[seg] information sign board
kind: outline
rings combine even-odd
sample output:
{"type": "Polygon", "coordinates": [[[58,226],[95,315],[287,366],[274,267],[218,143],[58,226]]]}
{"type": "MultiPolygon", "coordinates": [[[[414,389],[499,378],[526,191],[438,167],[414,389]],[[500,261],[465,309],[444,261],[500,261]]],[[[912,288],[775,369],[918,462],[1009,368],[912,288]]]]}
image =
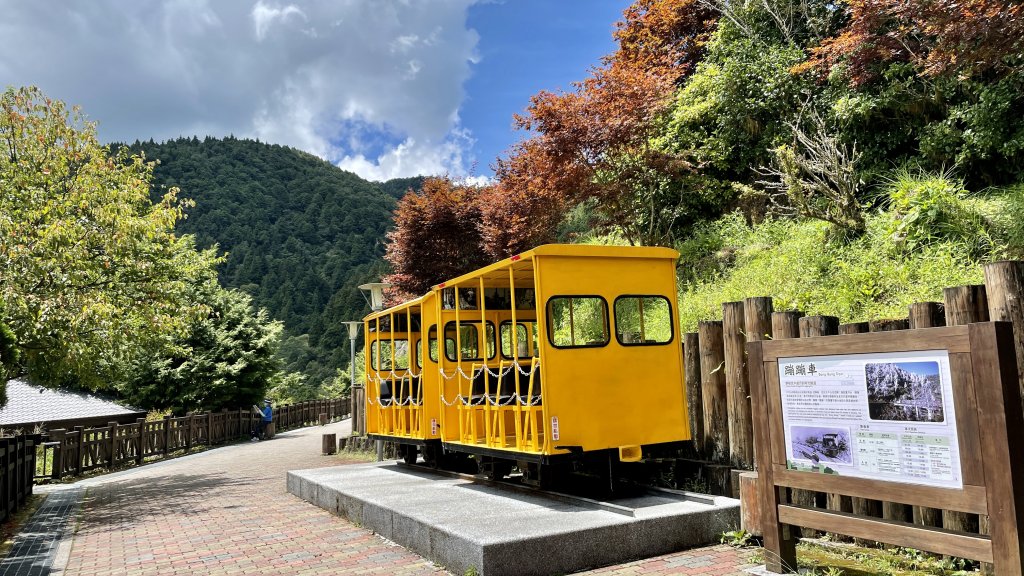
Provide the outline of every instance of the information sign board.
{"type": "Polygon", "coordinates": [[[778,367],[788,469],[948,488],[963,488],[953,391],[947,350],[778,358],[778,367]]]}

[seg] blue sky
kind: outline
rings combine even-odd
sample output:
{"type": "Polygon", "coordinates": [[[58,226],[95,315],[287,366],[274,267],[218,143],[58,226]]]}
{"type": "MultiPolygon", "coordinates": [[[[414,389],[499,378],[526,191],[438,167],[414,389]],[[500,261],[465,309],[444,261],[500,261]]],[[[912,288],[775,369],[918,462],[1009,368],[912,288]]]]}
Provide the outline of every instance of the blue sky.
{"type": "Polygon", "coordinates": [[[597,65],[601,57],[615,51],[612,33],[628,2],[603,0],[510,0],[506,2],[475,5],[469,9],[469,26],[480,34],[478,49],[480,60],[466,86],[467,95],[461,114],[477,141],[474,149],[479,162],[477,174],[490,174],[489,167],[495,158],[523,135],[512,130],[512,114],[523,111],[531,96],[542,90],[570,89],[570,83],[584,78],[589,67],[597,65]]]}
{"type": "Polygon", "coordinates": [[[523,110],[537,90],[567,88],[614,49],[611,31],[629,2],[604,0],[233,0],[167,0],[160,2],[109,0],[28,2],[0,0],[0,35],[7,45],[24,49],[0,51],[0,84],[9,85],[36,84],[50,96],[80,105],[91,120],[97,121],[103,141],[163,140],[180,136],[240,136],[301,148],[375,181],[419,174],[488,175],[495,158],[522,136],[511,129],[512,115],[523,110]]]}

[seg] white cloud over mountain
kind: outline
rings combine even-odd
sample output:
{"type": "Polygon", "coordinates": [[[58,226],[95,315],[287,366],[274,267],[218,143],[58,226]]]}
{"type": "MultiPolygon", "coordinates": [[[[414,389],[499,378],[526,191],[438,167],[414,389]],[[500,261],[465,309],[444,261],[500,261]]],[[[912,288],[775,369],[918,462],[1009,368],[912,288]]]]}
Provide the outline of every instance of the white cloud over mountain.
{"type": "Polygon", "coordinates": [[[306,2],[187,0],[148,2],[109,0],[27,2],[0,0],[0,34],[6,46],[0,53],[0,84],[9,85],[37,84],[49,95],[82,106],[90,118],[100,122],[100,135],[106,141],[232,134],[298,147],[371,179],[446,172],[459,176],[470,170],[472,135],[459,123],[459,108],[464,98],[463,86],[476,59],[477,33],[466,26],[466,11],[475,0],[326,0],[306,2]]]}

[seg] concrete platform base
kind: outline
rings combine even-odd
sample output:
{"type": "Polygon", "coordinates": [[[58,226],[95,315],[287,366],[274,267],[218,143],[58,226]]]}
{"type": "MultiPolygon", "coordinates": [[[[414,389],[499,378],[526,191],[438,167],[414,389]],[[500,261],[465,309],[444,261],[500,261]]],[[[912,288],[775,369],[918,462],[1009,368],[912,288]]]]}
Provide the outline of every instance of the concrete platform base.
{"type": "Polygon", "coordinates": [[[418,553],[459,575],[472,568],[482,576],[561,574],[658,555],[717,542],[722,533],[739,527],[739,501],[730,498],[657,491],[645,496],[602,502],[529,493],[480,484],[466,479],[441,476],[386,462],[288,472],[287,491],[328,511],[340,515],[418,553]]]}

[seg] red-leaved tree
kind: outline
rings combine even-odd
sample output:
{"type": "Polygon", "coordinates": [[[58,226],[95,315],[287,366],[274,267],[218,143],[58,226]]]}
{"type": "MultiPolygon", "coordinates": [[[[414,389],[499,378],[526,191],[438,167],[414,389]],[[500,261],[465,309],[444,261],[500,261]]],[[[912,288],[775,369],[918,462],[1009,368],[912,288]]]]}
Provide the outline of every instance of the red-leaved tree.
{"type": "Polygon", "coordinates": [[[861,85],[874,80],[884,67],[894,62],[912,62],[924,76],[954,75],[969,77],[991,72],[999,74],[1021,64],[1021,54],[1024,49],[1024,4],[1014,0],[846,0],[849,17],[849,23],[837,36],[827,39],[811,52],[811,58],[796,71],[816,69],[826,73],[839,63],[848,65],[851,83],[861,85]]]}
{"type": "MultiPolygon", "coordinates": [[[[693,72],[714,27],[714,13],[699,0],[638,0],[627,9],[614,35],[620,47],[604,59],[588,78],[575,84],[570,92],[543,91],[533,97],[525,114],[515,116],[515,126],[534,135],[513,147],[506,159],[499,160],[495,170],[498,184],[487,193],[488,202],[482,206],[484,247],[492,256],[505,256],[522,250],[550,237],[564,208],[586,198],[597,198],[601,206],[617,206],[625,189],[612,179],[598,180],[598,171],[609,169],[608,161],[625,153],[644,162],[652,155],[652,166],[678,165],[647,149],[657,119],[670,102],[676,87],[693,72]]],[[[614,212],[606,214],[610,224],[620,224],[614,212]]]]}
{"type": "Polygon", "coordinates": [[[393,273],[386,277],[385,281],[394,284],[398,291],[395,296],[398,300],[423,294],[434,284],[470,271],[487,263],[488,259],[481,249],[479,196],[479,189],[473,186],[455,184],[449,177],[426,178],[420,192],[409,191],[399,202],[394,212],[394,228],[387,235],[385,258],[392,266],[393,273]]]}

